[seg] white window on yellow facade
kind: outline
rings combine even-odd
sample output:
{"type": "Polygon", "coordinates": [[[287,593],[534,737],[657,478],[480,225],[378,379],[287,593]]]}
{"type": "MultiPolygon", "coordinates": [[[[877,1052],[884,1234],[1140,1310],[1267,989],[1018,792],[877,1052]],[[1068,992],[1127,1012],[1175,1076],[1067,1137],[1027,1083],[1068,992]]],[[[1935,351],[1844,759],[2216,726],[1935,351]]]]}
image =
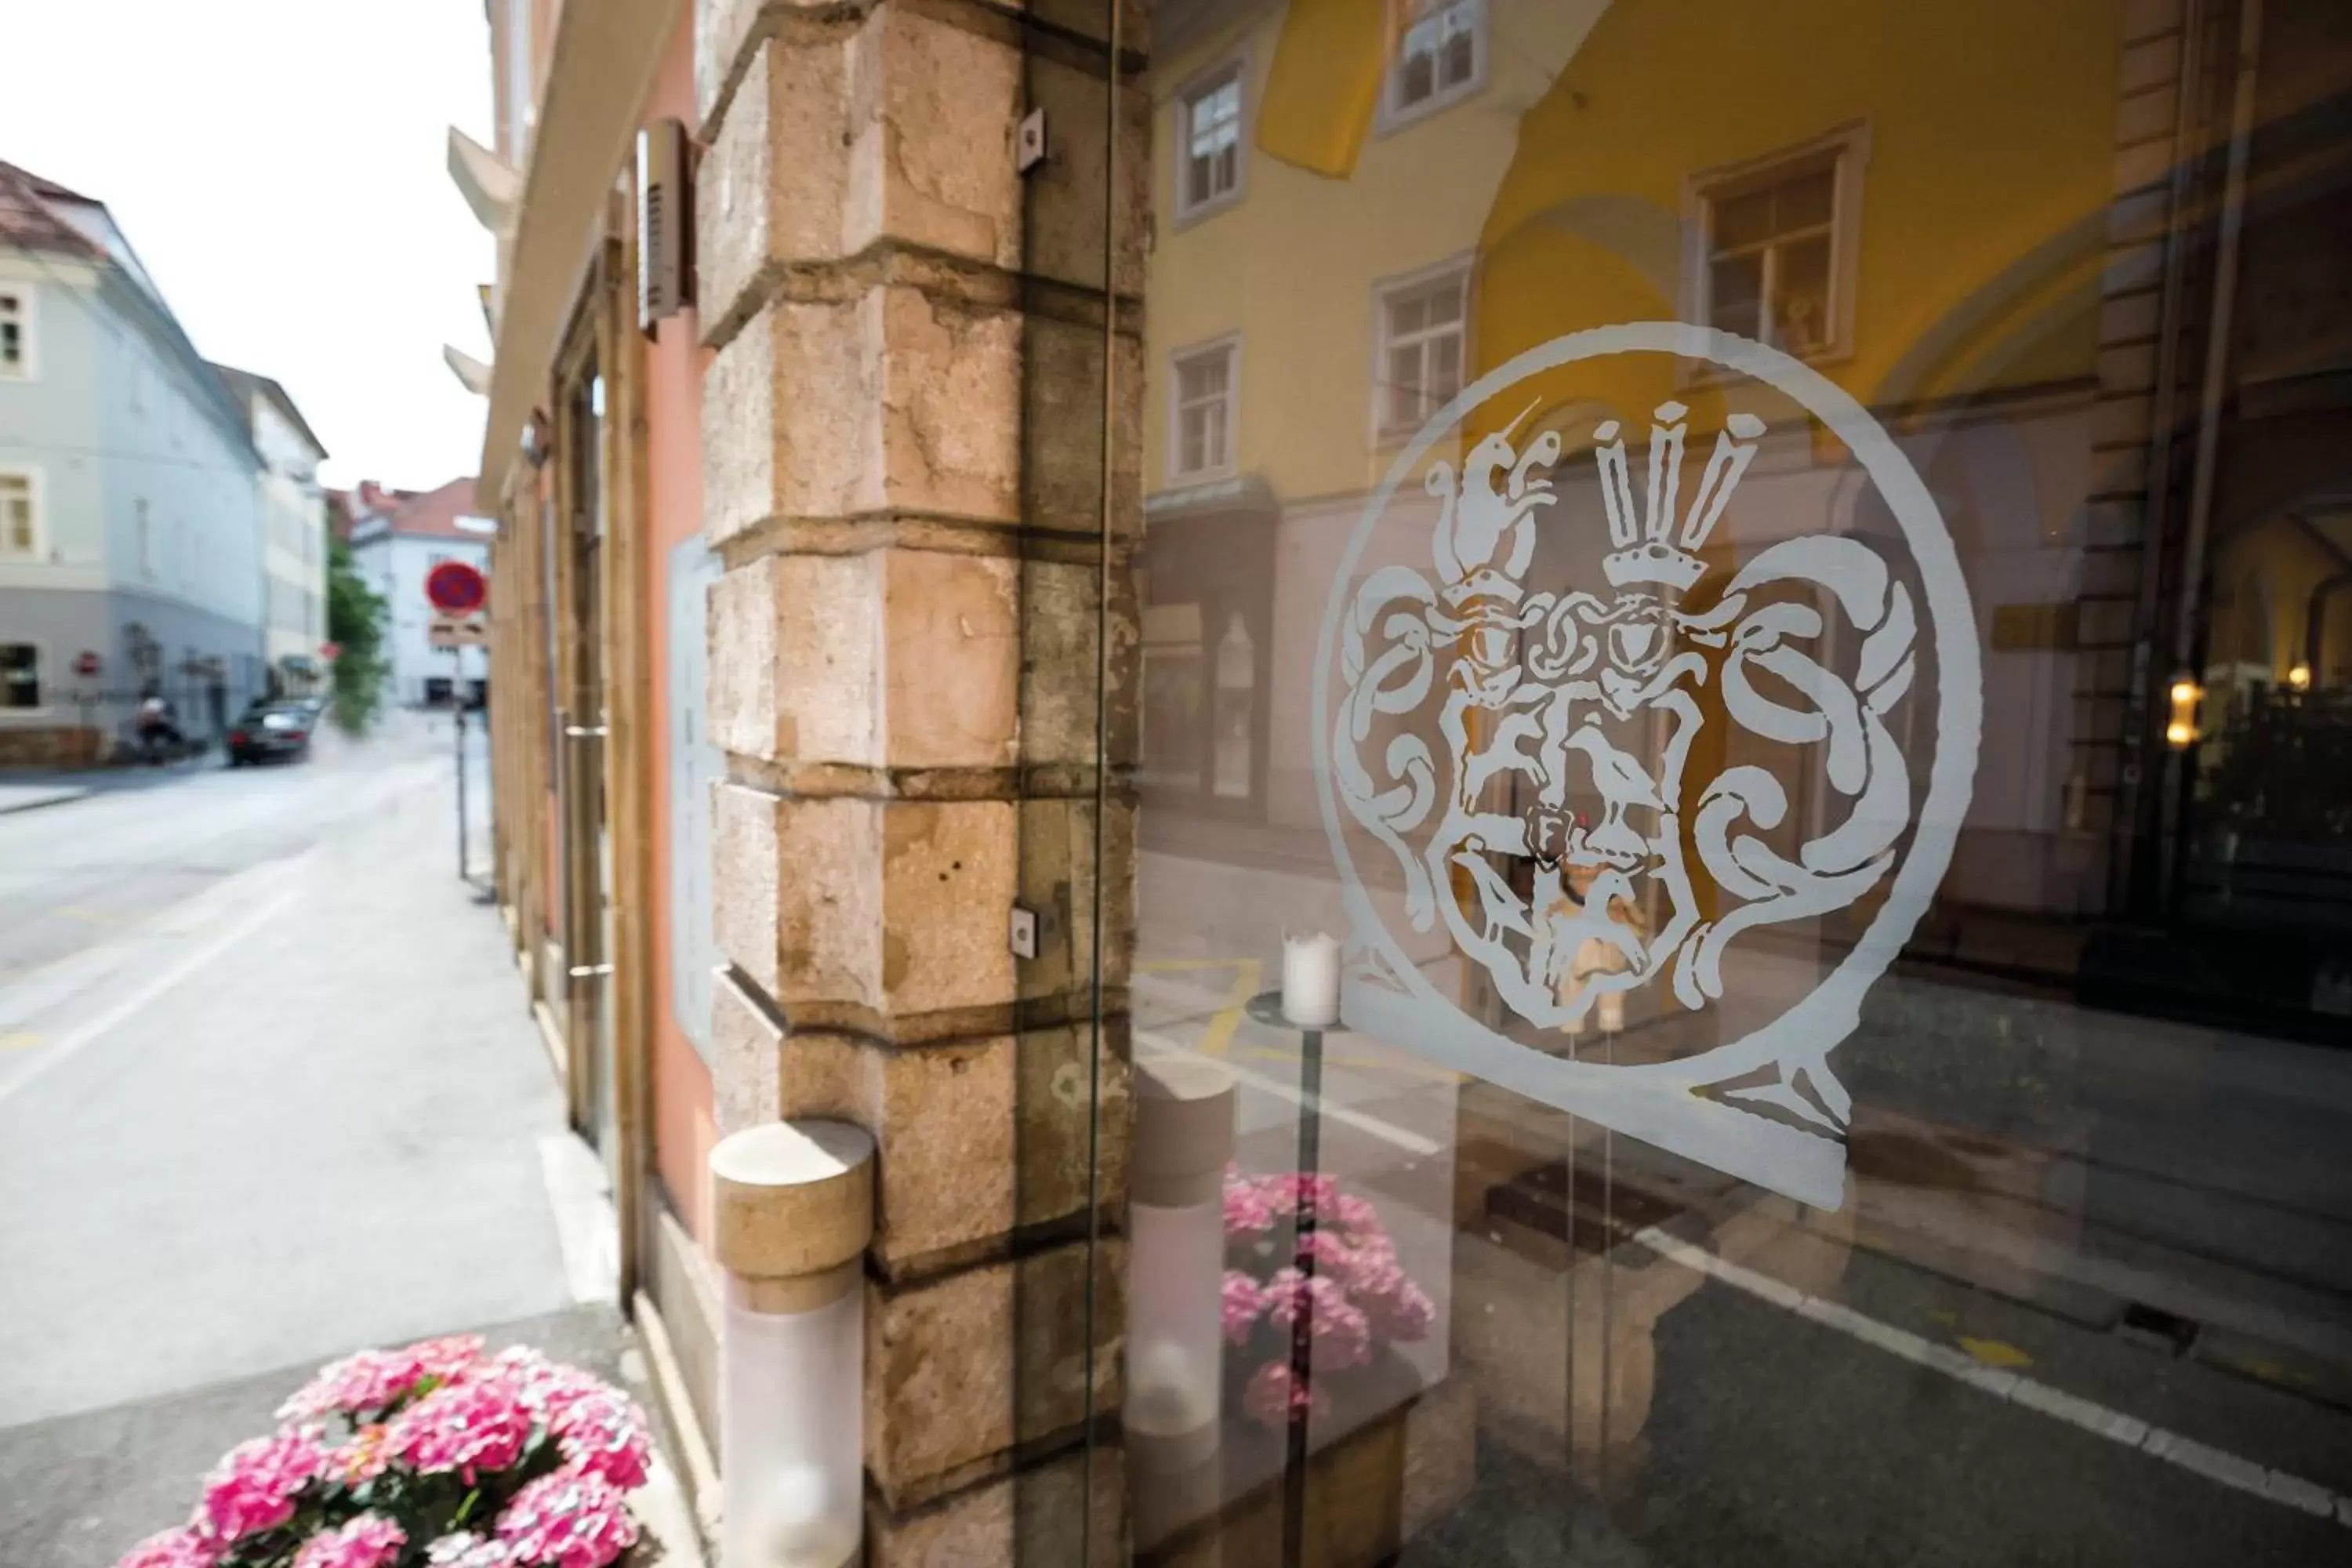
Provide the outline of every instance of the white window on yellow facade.
{"type": "Polygon", "coordinates": [[[1192,479],[1221,476],[1231,471],[1236,425],[1238,340],[1228,339],[1180,353],[1173,360],[1171,479],[1192,479]]]}
{"type": "Polygon", "coordinates": [[[1424,274],[1389,285],[1379,291],[1377,306],[1378,335],[1374,405],[1377,433],[1384,438],[1410,435],[1461,391],[1465,362],[1468,269],[1456,262],[1433,274],[1424,274]]]}
{"type": "Polygon", "coordinates": [[[1413,7],[1414,18],[1401,37],[1383,95],[1382,118],[1386,126],[1399,125],[1470,96],[1484,85],[1487,53],[1486,0],[1424,0],[1413,7]]]}
{"type": "Polygon", "coordinates": [[[1691,184],[1703,254],[1696,269],[1694,316],[1722,331],[1761,341],[1801,357],[1822,358],[1850,349],[1853,265],[1857,248],[1860,177],[1864,142],[1858,128],[1780,155],[1696,177],[1691,184]]]}
{"type": "Polygon", "coordinates": [[[1192,218],[1239,198],[1244,176],[1242,63],[1235,60],[1198,79],[1184,90],[1179,101],[1177,206],[1179,218],[1192,218]]]}
{"type": "Polygon", "coordinates": [[[41,554],[41,523],[36,477],[28,471],[0,471],[0,559],[22,561],[37,560],[41,554]]]}

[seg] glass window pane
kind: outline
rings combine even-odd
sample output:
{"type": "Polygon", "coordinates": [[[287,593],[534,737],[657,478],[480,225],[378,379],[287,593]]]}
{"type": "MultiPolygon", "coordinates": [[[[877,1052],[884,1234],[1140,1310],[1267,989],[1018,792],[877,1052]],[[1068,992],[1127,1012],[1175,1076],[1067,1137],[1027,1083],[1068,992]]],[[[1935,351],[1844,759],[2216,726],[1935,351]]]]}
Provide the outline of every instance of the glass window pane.
{"type": "Polygon", "coordinates": [[[1723,199],[1715,205],[1711,240],[1715,249],[1721,250],[1761,243],[1772,234],[1773,195],[1769,188],[1723,199]]]}
{"type": "Polygon", "coordinates": [[[1781,184],[1776,191],[1776,232],[1782,232],[1831,222],[1832,215],[1834,189],[1834,170],[1825,167],[1781,184]]]}
{"type": "Polygon", "coordinates": [[[1416,332],[1424,325],[1428,308],[1425,296],[1404,295],[1395,298],[1391,304],[1391,328],[1393,335],[1402,336],[1416,332]]]}
{"type": "Polygon", "coordinates": [[[1712,324],[1721,329],[1754,336],[1760,318],[1762,258],[1760,254],[1722,258],[1712,263],[1710,269],[1710,313],[1712,324]]]}
{"type": "Polygon", "coordinates": [[[1795,353],[1817,348],[1830,341],[1829,294],[1830,256],[1828,237],[1824,236],[1784,245],[1778,252],[1776,296],[1772,302],[1774,333],[1779,345],[1795,353]]]}

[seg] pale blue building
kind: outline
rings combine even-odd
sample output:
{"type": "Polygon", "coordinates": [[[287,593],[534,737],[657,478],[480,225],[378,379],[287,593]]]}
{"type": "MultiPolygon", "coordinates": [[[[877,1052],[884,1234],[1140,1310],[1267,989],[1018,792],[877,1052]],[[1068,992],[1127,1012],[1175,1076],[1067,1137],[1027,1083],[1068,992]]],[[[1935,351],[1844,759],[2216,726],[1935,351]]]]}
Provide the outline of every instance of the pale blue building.
{"type": "Polygon", "coordinates": [[[268,685],[266,535],[256,479],[262,468],[245,412],[187,338],[102,204],[0,163],[0,763],[87,761],[118,742],[142,696],[152,690],[171,700],[190,732],[215,733],[268,685]]]}

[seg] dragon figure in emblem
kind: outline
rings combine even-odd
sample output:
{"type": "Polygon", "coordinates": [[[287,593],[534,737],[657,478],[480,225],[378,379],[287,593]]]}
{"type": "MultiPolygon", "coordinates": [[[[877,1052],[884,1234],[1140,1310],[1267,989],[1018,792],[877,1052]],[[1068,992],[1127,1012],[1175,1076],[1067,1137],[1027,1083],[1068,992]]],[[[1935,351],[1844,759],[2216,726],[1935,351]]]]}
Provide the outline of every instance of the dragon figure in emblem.
{"type": "MultiPolygon", "coordinates": [[[[1438,506],[1432,576],[1397,564],[1371,574],[1343,610],[1330,754],[1337,795],[1349,816],[1392,853],[1403,877],[1405,918],[1423,933],[1442,921],[1457,949],[1484,970],[1513,1013],[1538,1026],[1576,1030],[1601,996],[1661,983],[1685,1008],[1699,1009],[1724,996],[1726,948],[1743,931],[1843,909],[1887,878],[1912,813],[1911,776],[1887,721],[1912,685],[1918,629],[1911,594],[1873,548],[1847,535],[1815,533],[1771,542],[1696,602],[1706,569],[1698,552],[1726,517],[1766,429],[1752,414],[1727,416],[1686,502],[1682,496],[1688,410],[1671,401],[1654,410],[1638,507],[1633,458],[1617,421],[1594,430],[1595,462],[1612,547],[1601,562],[1609,593],[1532,591],[1527,580],[1563,445],[1552,430],[1514,446],[1520,419],[1476,441],[1460,465],[1431,461],[1423,484],[1438,506]],[[1776,772],[1748,763],[1694,777],[1693,752],[1711,709],[1732,726],[1796,749],[1841,807],[1791,853],[1765,840],[1790,818],[1790,800],[1776,772]],[[1531,892],[1496,869],[1498,857],[1532,863],[1531,892]],[[1701,900],[1696,876],[1710,878],[1717,897],[1701,900]],[[1636,906],[1658,911],[1648,922],[1623,917],[1636,906]],[[1832,636],[1851,658],[1829,657],[1832,636]]],[[[1850,1104],[1823,1065],[1782,1059],[1781,1081],[1737,1091],[1817,1122],[1842,1126],[1850,1104]]]]}

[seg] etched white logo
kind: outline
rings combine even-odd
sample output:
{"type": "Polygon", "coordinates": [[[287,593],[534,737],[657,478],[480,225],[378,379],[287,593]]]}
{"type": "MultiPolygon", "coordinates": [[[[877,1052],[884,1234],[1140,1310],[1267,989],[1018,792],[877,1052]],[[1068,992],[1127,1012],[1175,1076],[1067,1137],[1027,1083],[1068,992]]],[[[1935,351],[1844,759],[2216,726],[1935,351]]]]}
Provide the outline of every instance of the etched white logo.
{"type": "Polygon", "coordinates": [[[1840,1203],[1849,1098],[1827,1058],[1856,1025],[1862,997],[1907,937],[1941,878],[1969,791],[1979,723],[1978,653],[1965,584],[1940,517],[1910,463],[1859,405],[1812,370],[1763,344],[1684,323],[1639,323],[1573,334],[1526,353],[1470,386],[1407,447],[1360,519],[1327,607],[1315,699],[1321,804],[1354,928],[1344,1011],[1353,1026],[1816,1205],[1840,1203]],[[1470,447],[1459,468],[1429,455],[1472,412],[1544,372],[1596,355],[1662,352],[1710,362],[1793,398],[1844,444],[1897,524],[1918,595],[1879,548],[1844,532],[1813,531],[1766,544],[1711,588],[1700,552],[1732,515],[1768,426],[1752,412],[1727,414],[1685,498],[1689,410],[1673,400],[1655,408],[1643,439],[1611,420],[1593,429],[1593,472],[1609,535],[1599,583],[1545,589],[1528,581],[1539,530],[1559,526],[1560,435],[1522,432],[1532,407],[1470,447]],[[1540,1047],[1530,1033],[1617,1026],[1628,994],[1656,986],[1682,1011],[1706,1011],[1726,996],[1727,948],[1745,932],[1845,910],[1874,895],[1881,900],[1859,940],[1811,990],[1742,1037],[1685,1055],[1618,1065],[1540,1047]],[[1384,847],[1402,881],[1402,924],[1416,934],[1444,934],[1522,1026],[1514,1040],[1444,996],[1377,912],[1349,846],[1351,827],[1384,847]],[[1414,477],[1438,507],[1427,571],[1390,564],[1348,591],[1369,539],[1414,477]],[[1916,693],[1924,652],[1934,673],[1932,761],[1916,814],[1913,772],[1895,729],[1916,693]],[[1693,761],[1709,722],[1775,746],[1777,766],[1693,761]],[[1830,807],[1792,822],[1787,774],[1813,773],[1830,807]]]}

